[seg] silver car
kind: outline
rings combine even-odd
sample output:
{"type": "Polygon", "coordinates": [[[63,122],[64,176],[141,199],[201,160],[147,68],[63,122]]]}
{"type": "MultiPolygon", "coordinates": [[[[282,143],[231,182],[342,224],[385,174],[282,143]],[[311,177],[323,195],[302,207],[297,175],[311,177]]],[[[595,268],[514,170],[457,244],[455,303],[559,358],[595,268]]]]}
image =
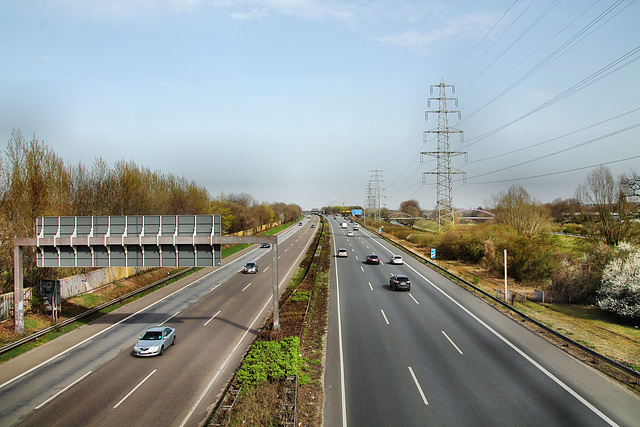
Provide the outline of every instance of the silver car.
{"type": "Polygon", "coordinates": [[[134,355],[139,356],[149,356],[162,355],[167,348],[175,343],[176,334],[175,333],[175,329],[167,326],[158,326],[150,328],[140,337],[138,342],[134,345],[133,350],[134,355]]]}
{"type": "Polygon", "coordinates": [[[243,267],[242,272],[244,273],[253,274],[258,273],[259,269],[257,263],[255,262],[247,262],[245,266],[243,267]]]}

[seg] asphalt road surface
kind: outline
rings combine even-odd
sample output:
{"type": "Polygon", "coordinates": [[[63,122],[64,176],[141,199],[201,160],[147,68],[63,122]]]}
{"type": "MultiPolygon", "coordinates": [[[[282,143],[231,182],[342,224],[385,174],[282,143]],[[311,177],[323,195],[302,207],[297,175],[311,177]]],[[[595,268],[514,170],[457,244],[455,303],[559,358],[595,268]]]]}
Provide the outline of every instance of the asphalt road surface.
{"type": "Polygon", "coordinates": [[[349,258],[333,258],[325,382],[326,397],[324,419],[326,426],[563,426],[640,426],[640,400],[631,392],[547,342],[542,338],[383,240],[377,235],[361,230],[348,238],[336,219],[329,217],[333,235],[333,254],[341,247],[349,250],[349,258]],[[391,291],[389,285],[390,273],[407,274],[413,286],[409,292],[391,291]],[[368,265],[363,262],[369,253],[376,253],[383,262],[379,265],[368,265]],[[404,256],[405,265],[389,265],[391,253],[404,256]]]}
{"type": "MultiPolygon", "coordinates": [[[[205,269],[163,288],[74,331],[0,365],[0,425],[67,426],[155,425],[194,426],[203,421],[209,409],[217,400],[272,308],[271,250],[254,247],[224,261],[222,267],[205,269]],[[160,324],[176,327],[176,344],[167,349],[163,355],[151,358],[137,358],[132,355],[132,348],[137,339],[147,328],[160,324]],[[261,269],[258,274],[240,274],[240,269],[248,261],[257,261],[261,269]]],[[[292,226],[281,235],[278,246],[278,274],[280,290],[284,287],[300,262],[316,229],[309,226],[318,222],[317,216],[303,221],[303,226],[292,226]]]]}

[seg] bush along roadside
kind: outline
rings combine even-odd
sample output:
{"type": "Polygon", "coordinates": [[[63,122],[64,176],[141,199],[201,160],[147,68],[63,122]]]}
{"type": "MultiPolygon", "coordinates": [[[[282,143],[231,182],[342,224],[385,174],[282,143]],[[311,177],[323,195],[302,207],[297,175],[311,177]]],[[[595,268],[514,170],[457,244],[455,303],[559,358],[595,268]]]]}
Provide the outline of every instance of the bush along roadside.
{"type": "Polygon", "coordinates": [[[208,426],[222,425],[321,425],[323,397],[322,377],[324,370],[324,337],[326,333],[330,263],[330,236],[324,220],[300,267],[280,299],[280,331],[273,331],[272,318],[267,320],[209,420],[208,426]]]}

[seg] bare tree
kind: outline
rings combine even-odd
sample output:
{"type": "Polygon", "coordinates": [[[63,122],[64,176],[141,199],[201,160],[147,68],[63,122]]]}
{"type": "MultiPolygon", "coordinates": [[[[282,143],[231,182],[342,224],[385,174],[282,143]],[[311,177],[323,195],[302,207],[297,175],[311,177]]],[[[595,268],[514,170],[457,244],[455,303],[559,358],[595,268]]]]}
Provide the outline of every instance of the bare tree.
{"type": "Polygon", "coordinates": [[[523,187],[514,185],[507,192],[503,192],[493,197],[493,211],[496,215],[496,221],[510,226],[514,228],[518,234],[527,237],[532,237],[548,230],[550,223],[550,216],[542,204],[533,199],[523,187]]]}
{"type": "Polygon", "coordinates": [[[615,181],[608,168],[601,166],[593,171],[588,175],[584,184],[577,188],[577,197],[582,205],[593,208],[596,216],[586,221],[588,231],[590,236],[604,238],[607,244],[615,245],[631,237],[634,228],[632,222],[627,220],[630,212],[630,206],[619,182],[615,181]]]}

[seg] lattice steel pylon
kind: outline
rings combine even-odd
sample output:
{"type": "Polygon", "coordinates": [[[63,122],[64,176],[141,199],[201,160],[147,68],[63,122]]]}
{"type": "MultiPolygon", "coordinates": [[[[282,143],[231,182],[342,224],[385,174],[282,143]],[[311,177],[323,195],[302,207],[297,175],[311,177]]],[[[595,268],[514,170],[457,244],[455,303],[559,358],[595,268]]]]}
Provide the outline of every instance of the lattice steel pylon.
{"type": "Polygon", "coordinates": [[[434,98],[428,98],[426,106],[430,107],[431,100],[439,102],[439,109],[434,111],[425,110],[425,120],[428,120],[429,113],[438,113],[438,125],[437,129],[425,131],[423,139],[426,143],[429,132],[437,134],[437,152],[421,152],[421,162],[423,154],[436,158],[437,164],[435,171],[423,173],[423,184],[425,180],[425,175],[437,174],[437,197],[436,204],[437,226],[439,231],[454,225],[455,218],[452,194],[452,175],[465,173],[461,171],[452,169],[451,162],[451,157],[466,154],[466,152],[450,152],[450,134],[459,132],[462,143],[463,139],[462,131],[448,126],[448,114],[457,113],[460,118],[460,111],[447,109],[447,101],[454,101],[457,107],[457,98],[448,98],[446,94],[448,88],[455,94],[455,87],[451,85],[446,85],[442,79],[439,85],[430,85],[430,92],[432,96],[435,88],[439,88],[439,96],[434,98]]]}
{"type": "Polygon", "coordinates": [[[383,182],[382,175],[382,170],[377,169],[370,171],[372,174],[368,184],[367,191],[368,193],[367,202],[370,212],[372,212],[375,219],[379,221],[381,219],[382,199],[382,190],[380,187],[381,182],[383,182]]]}

